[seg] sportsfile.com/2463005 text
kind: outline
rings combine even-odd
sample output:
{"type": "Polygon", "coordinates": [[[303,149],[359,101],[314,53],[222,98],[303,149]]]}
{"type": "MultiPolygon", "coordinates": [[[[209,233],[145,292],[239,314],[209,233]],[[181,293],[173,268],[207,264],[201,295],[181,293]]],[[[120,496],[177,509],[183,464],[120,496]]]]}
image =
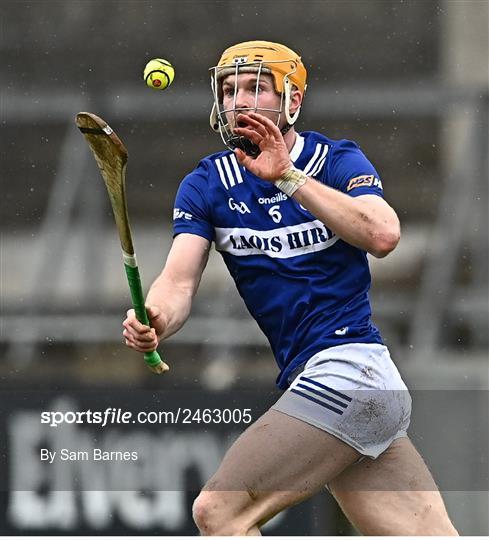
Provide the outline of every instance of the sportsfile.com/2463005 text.
{"type": "Polygon", "coordinates": [[[41,423],[54,427],[64,424],[94,424],[102,427],[117,424],[243,424],[250,424],[252,420],[251,408],[222,409],[218,408],[195,408],[195,409],[179,407],[174,410],[166,411],[142,411],[136,412],[128,411],[118,408],[109,407],[102,411],[88,409],[84,411],[44,411],[40,412],[41,423]]]}

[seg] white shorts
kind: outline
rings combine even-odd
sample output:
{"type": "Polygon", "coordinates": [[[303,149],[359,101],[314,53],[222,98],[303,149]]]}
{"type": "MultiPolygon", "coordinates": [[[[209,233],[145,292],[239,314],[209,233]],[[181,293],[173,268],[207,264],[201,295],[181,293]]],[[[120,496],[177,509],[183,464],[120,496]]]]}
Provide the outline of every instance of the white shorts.
{"type": "Polygon", "coordinates": [[[311,424],[335,436],[357,450],[361,454],[375,459],[390,446],[395,439],[406,436],[411,414],[411,397],[385,345],[355,343],[342,345],[326,349],[313,356],[305,365],[304,369],[293,381],[290,386],[272,408],[311,424]]]}

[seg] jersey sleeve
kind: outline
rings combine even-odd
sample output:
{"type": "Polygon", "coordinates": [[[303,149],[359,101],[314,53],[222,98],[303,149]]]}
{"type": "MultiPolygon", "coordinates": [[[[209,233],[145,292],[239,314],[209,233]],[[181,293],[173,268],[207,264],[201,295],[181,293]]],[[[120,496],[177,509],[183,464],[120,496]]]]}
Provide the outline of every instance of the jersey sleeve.
{"type": "Polygon", "coordinates": [[[357,145],[353,141],[341,140],[333,147],[328,165],[325,169],[329,185],[334,188],[354,197],[367,194],[372,194],[383,197],[383,190],[381,181],[379,175],[374,167],[357,145]]]}
{"type": "Polygon", "coordinates": [[[180,185],[176,196],[173,214],[173,235],[175,236],[181,233],[189,233],[201,236],[212,242],[214,239],[214,228],[211,222],[211,218],[207,196],[208,192],[208,186],[206,170],[203,166],[200,166],[184,178],[180,185]]]}

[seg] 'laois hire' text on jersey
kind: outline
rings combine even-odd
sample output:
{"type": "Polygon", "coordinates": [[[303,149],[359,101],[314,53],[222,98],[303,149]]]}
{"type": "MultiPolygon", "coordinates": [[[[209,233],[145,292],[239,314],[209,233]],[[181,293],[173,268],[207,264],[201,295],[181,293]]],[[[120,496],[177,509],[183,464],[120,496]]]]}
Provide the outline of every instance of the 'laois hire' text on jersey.
{"type": "MultiPolygon", "coordinates": [[[[329,347],[352,342],[383,343],[378,330],[372,325],[368,295],[371,279],[365,252],[344,242],[297,202],[280,191],[271,183],[258,178],[239,164],[231,151],[225,151],[204,158],[193,172],[186,176],[178,190],[174,212],[174,234],[185,233],[196,234],[214,242],[251,314],[267,337],[281,371],[277,379],[278,386],[283,389],[290,383],[289,376],[302,364],[319,351],[329,347]]],[[[299,133],[290,155],[295,167],[328,186],[353,196],[368,194],[382,195],[382,185],[375,169],[355,143],[345,140],[335,141],[315,132],[299,133]]]]}

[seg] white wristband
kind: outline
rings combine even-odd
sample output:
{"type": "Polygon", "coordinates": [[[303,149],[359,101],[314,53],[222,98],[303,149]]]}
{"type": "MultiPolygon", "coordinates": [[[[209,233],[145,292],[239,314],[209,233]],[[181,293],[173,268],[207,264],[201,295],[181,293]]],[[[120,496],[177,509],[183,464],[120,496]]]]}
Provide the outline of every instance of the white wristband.
{"type": "Polygon", "coordinates": [[[291,168],[282,175],[279,179],[274,182],[277,188],[291,197],[302,185],[304,185],[307,179],[307,175],[302,171],[298,170],[294,168],[291,168]]]}

